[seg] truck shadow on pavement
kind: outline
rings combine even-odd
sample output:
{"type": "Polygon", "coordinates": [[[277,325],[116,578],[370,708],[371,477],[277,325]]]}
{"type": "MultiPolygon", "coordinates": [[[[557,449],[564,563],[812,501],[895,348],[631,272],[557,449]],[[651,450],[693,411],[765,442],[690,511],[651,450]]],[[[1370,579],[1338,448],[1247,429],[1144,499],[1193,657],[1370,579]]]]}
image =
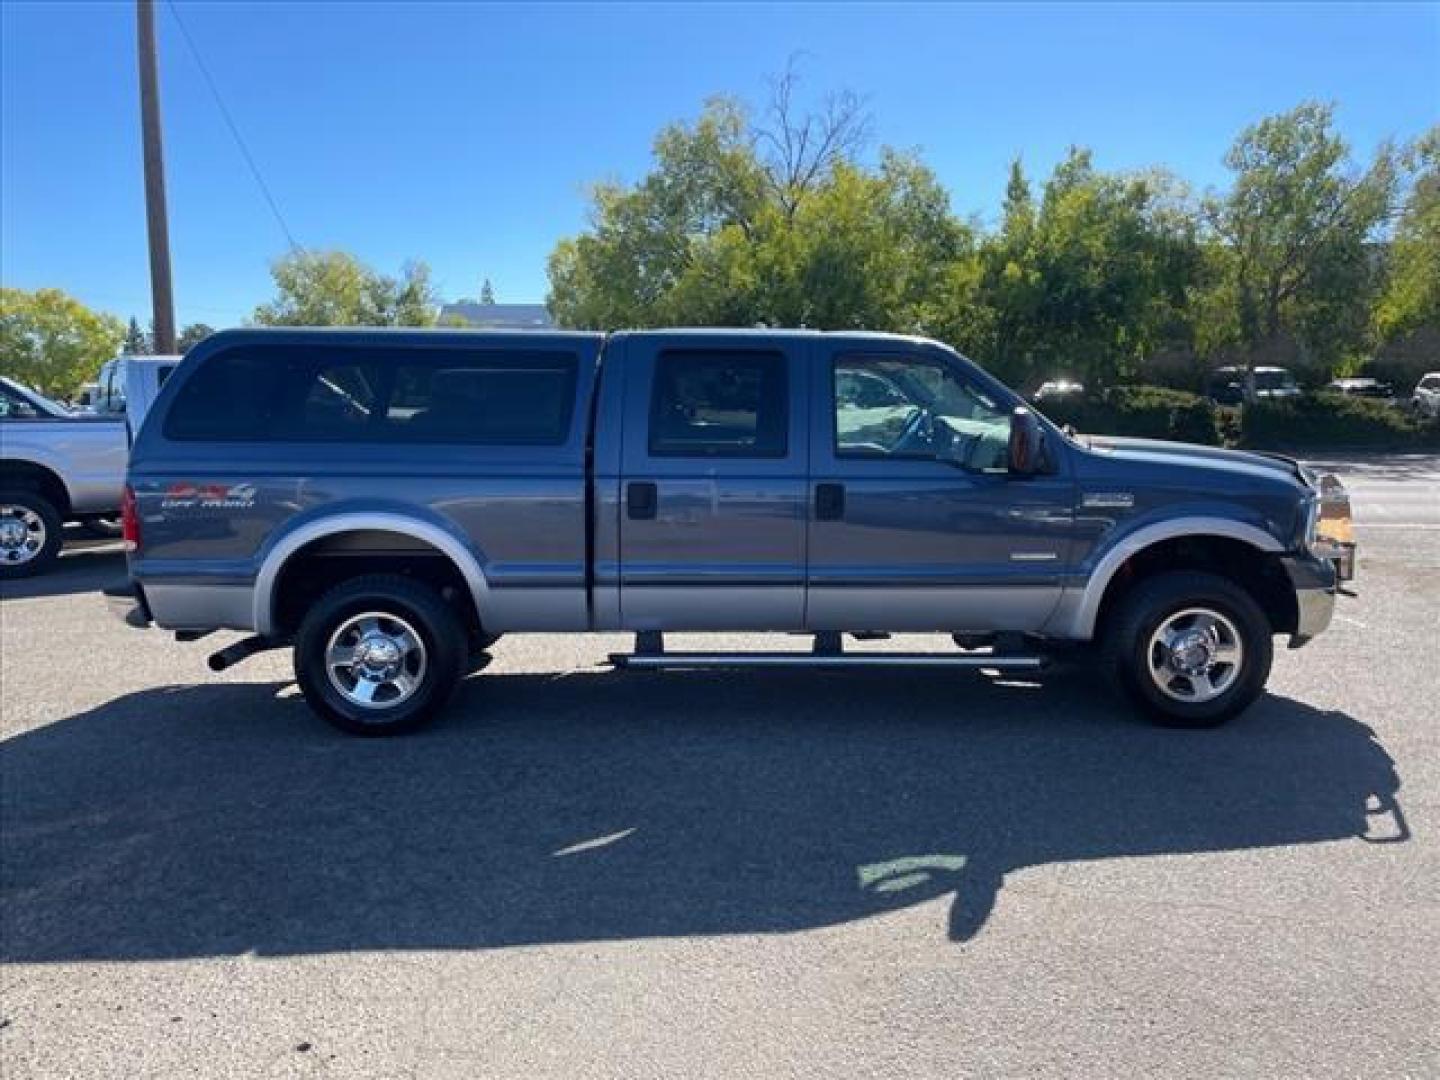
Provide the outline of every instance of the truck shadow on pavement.
{"type": "Polygon", "coordinates": [[[388,949],[468,949],[665,936],[794,931],[834,925],[950,895],[948,937],[961,942],[981,931],[1010,872],[1039,864],[1155,854],[1230,851],[1407,833],[1395,797],[1400,784],[1393,762],[1368,727],[1347,716],[1271,695],[1226,729],[1177,733],[1144,727],[1078,675],[1053,675],[1044,687],[933,673],[863,673],[481,675],[468,681],[448,716],[420,736],[374,741],[342,737],[318,722],[287,684],[233,684],[148,690],[13,737],[2,745],[4,959],[11,962],[123,960],[388,949]]]}

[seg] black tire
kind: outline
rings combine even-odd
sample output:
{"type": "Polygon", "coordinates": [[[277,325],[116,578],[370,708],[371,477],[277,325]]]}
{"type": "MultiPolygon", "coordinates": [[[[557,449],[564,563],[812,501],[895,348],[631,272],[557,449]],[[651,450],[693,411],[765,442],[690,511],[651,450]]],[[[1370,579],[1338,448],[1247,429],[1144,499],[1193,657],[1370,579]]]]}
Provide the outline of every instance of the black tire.
{"type": "MultiPolygon", "coordinates": [[[[1224,577],[1202,572],[1178,571],[1161,574],[1141,582],[1123,599],[1102,632],[1102,665],[1116,686],[1157,725],[1179,728],[1207,728],[1219,726],[1251,705],[1263,691],[1270,672],[1273,656],[1272,628],[1264,612],[1247,592],[1224,577]],[[1233,626],[1241,646],[1241,657],[1229,685],[1216,696],[1204,701],[1183,701],[1165,692],[1151,674],[1151,638],[1167,620],[1191,607],[1219,614],[1233,626]]],[[[1187,678],[1180,686],[1194,686],[1187,678]]]]}
{"type": "MultiPolygon", "coordinates": [[[[57,558],[63,542],[63,524],[59,514],[50,502],[33,490],[20,488],[0,490],[0,507],[10,507],[33,514],[44,533],[38,547],[8,548],[0,545],[0,580],[11,580],[35,575],[48,569],[57,558]]],[[[19,514],[7,511],[4,516],[19,519],[19,514]]]]}
{"type": "Polygon", "coordinates": [[[467,637],[459,615],[432,588],[397,575],[370,575],[348,581],[327,592],[313,605],[301,625],[293,651],[296,678],[309,705],[324,719],[346,733],[369,736],[393,735],[413,731],[427,723],[449,700],[465,670],[467,637]],[[327,670],[326,657],[333,636],[357,616],[373,613],[382,615],[382,625],[393,633],[401,620],[415,631],[423,647],[423,666],[417,661],[418,682],[408,696],[391,704],[362,705],[346,695],[327,670]]]}

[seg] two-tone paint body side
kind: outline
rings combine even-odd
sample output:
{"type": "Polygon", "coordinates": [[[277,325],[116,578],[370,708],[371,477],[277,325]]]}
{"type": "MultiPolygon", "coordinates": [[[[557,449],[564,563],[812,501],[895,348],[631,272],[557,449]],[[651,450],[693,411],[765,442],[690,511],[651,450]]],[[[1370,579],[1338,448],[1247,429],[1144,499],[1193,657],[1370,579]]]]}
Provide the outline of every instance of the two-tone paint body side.
{"type": "MultiPolygon", "coordinates": [[[[586,456],[591,394],[600,345],[600,335],[471,336],[460,332],[365,332],[324,334],[327,346],[373,347],[378,339],[386,348],[564,347],[579,356],[575,409],[564,445],[515,447],[380,443],[186,442],[166,439],[162,424],[146,424],[132,454],[130,473],[143,535],[141,554],[131,557],[131,576],[141,585],[158,624],[170,628],[230,628],[267,633],[273,629],[275,583],[286,560],[310,542],[357,531],[393,533],[435,548],[451,559],[467,582],[487,630],[585,630],[588,626],[586,456]]],[[[249,337],[242,332],[211,337],[168,381],[155,406],[157,419],[206,355],[249,337]]],[[[269,333],[264,340],[284,343],[286,335],[269,333]]],[[[295,340],[315,341],[313,330],[295,340]]]]}
{"type": "Polygon", "coordinates": [[[1175,443],[1123,438],[1096,438],[1088,446],[1066,440],[1061,448],[1070,461],[1075,483],[1073,547],[1061,602],[1046,624],[1045,633],[1061,639],[1090,640],[1107,586],[1128,558],[1153,545],[1183,537],[1216,537],[1244,542],[1263,555],[1294,551],[1300,546],[1307,489],[1292,463],[1264,456],[1175,443]]]}
{"type": "MultiPolygon", "coordinates": [[[[950,351],[912,338],[802,333],[675,331],[610,335],[308,330],[223,333],[197,347],[165,385],[133,449],[130,474],[144,537],[130,568],[160,626],[274,631],[275,591],[286,561],[314,541],[347,533],[393,533],[440,551],[459,568],[487,630],[741,629],[1018,631],[1089,640],[1106,587],[1127,558],[1150,545],[1183,536],[1216,536],[1241,541],[1263,554],[1297,550],[1309,491],[1292,463],[1256,455],[1120,438],[1078,444],[1049,429],[1057,468],[1043,475],[976,474],[936,461],[854,461],[836,456],[830,362],[840,355],[950,351]],[[168,440],[160,419],[208,355],[262,338],[267,343],[361,350],[563,348],[579,357],[572,424],[563,445],[528,447],[275,441],[189,442],[168,440]],[[787,457],[761,463],[654,459],[646,449],[652,375],[664,349],[719,346],[782,351],[792,374],[787,457]],[[626,486],[637,481],[661,487],[659,520],[636,522],[626,512],[626,486]],[[844,519],[817,520],[814,512],[821,483],[846,487],[844,519]]],[[[971,374],[1009,407],[1019,400],[978,369],[971,374]]]]}

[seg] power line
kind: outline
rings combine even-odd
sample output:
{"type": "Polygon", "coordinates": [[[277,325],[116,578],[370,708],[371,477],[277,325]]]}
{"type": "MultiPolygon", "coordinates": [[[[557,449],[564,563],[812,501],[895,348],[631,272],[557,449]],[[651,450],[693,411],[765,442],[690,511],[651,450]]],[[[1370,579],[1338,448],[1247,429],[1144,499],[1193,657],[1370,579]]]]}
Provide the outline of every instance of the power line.
{"type": "Polygon", "coordinates": [[[299,252],[303,251],[291,232],[270,190],[263,177],[218,89],[217,85],[181,17],[174,0],[165,0],[225,122],[292,251],[299,252]]]}

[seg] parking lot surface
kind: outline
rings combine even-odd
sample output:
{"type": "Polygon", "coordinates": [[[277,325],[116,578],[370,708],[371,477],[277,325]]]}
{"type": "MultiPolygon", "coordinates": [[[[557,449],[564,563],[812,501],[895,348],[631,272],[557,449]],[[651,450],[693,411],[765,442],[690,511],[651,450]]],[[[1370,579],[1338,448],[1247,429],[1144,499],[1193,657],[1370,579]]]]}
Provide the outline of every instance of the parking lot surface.
{"type": "Polygon", "coordinates": [[[1334,462],[1355,493],[1360,577],[1330,632],[1300,652],[1279,651],[1269,695],[1226,729],[1188,734],[1144,726],[1082,670],[1011,681],[944,672],[618,674],[599,665],[626,637],[507,637],[437,725],[416,737],[377,742],[343,737],[312,717],[294,690],[285,654],[267,654],[216,677],[203,667],[216,639],[185,645],[112,622],[94,589],[124,572],[114,544],[67,553],[57,573],[0,590],[0,839],[4,967],[0,977],[0,1066],[8,1078],[180,1076],[623,1077],[1107,1075],[1436,1076],[1440,1061],[1440,458],[1334,462]]]}

